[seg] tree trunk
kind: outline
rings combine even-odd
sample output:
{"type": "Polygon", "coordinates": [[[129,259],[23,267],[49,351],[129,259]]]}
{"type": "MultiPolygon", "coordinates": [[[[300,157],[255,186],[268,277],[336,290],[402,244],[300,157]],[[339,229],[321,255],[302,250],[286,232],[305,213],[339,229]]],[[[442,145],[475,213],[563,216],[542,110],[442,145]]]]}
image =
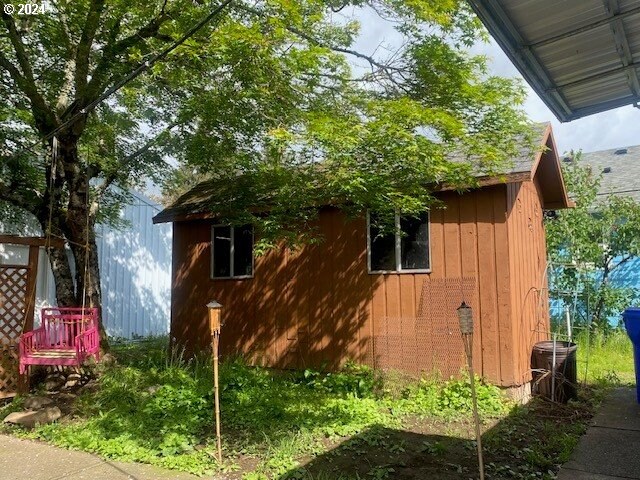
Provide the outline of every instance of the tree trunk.
{"type": "MultiPolygon", "coordinates": [[[[65,138],[58,138],[53,150],[55,155],[54,162],[57,167],[48,172],[54,178],[49,183],[42,212],[39,216],[44,231],[64,238],[69,248],[64,250],[49,248],[48,253],[56,285],[56,295],[59,306],[70,306],[101,307],[100,275],[95,230],[95,218],[90,211],[90,176],[87,168],[78,159],[77,136],[69,136],[65,138]],[[73,260],[71,263],[68,254],[69,250],[73,260]]],[[[102,349],[108,351],[108,340],[102,322],[102,314],[100,311],[99,322],[102,349]]]]}
{"type": "Polygon", "coordinates": [[[74,306],[76,303],[75,286],[70,263],[66,250],[53,247],[49,247],[47,251],[55,283],[56,296],[57,302],[59,306],[74,306]]]}
{"type": "MultiPolygon", "coordinates": [[[[70,239],[71,250],[76,264],[75,276],[76,294],[76,305],[80,306],[84,305],[88,307],[101,307],[102,303],[99,263],[95,233],[95,225],[91,219],[89,225],[81,230],[87,233],[87,236],[83,238],[70,239]]],[[[108,351],[108,341],[106,333],[102,323],[102,312],[100,312],[100,321],[99,325],[100,329],[101,343],[103,350],[108,351]]]]}

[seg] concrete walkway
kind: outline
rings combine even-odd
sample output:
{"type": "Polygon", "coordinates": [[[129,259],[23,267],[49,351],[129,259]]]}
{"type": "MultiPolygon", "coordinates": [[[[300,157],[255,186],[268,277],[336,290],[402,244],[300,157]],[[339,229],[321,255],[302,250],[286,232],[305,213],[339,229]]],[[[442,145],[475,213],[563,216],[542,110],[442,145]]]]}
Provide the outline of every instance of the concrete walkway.
{"type": "Polygon", "coordinates": [[[640,479],[640,406],[636,401],[635,389],[621,388],[613,391],[603,404],[599,412],[593,419],[593,424],[579,442],[569,461],[561,468],[557,480],[611,480],[640,479]]]}
{"type": "Polygon", "coordinates": [[[106,461],[88,453],[65,450],[41,443],[19,439],[4,435],[0,435],[0,480],[120,480],[194,480],[198,477],[187,474],[162,469],[148,465],[126,463],[106,461]]]}

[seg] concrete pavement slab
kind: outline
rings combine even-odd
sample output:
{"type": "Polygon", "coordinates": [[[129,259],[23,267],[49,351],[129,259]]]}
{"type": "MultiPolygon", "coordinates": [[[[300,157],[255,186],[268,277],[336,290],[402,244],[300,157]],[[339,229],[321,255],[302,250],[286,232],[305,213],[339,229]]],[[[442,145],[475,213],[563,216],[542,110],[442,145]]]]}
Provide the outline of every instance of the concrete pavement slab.
{"type": "Polygon", "coordinates": [[[161,469],[150,465],[136,464],[106,461],[94,455],[88,453],[61,449],[43,443],[19,439],[10,436],[0,435],[0,480],[136,480],[194,480],[198,477],[184,473],[161,469]]]}
{"type": "Polygon", "coordinates": [[[624,388],[620,388],[614,390],[603,404],[602,407],[593,420],[593,426],[640,431],[640,405],[637,403],[635,389],[624,388]]]}
{"type": "Polygon", "coordinates": [[[640,408],[636,402],[635,389],[621,388],[613,391],[604,402],[599,412],[594,418],[592,425],[580,440],[570,459],[561,469],[558,476],[558,480],[599,480],[640,479],[640,408]]]}
{"type": "Polygon", "coordinates": [[[560,472],[556,480],[629,480],[624,477],[618,477],[606,475],[595,474],[593,473],[567,469],[563,468],[560,472]]]}
{"type": "Polygon", "coordinates": [[[571,469],[607,475],[638,479],[640,479],[640,431],[615,429],[600,427],[591,427],[585,436],[583,436],[566,466],[571,469]]]}

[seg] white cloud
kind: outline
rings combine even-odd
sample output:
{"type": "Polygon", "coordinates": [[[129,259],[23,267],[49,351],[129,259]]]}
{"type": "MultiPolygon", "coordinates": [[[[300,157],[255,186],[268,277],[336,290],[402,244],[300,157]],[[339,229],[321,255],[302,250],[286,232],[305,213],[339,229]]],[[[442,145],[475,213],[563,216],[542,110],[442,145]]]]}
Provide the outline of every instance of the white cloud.
{"type": "MultiPolygon", "coordinates": [[[[596,151],[640,144],[640,110],[630,105],[586,117],[566,123],[559,122],[553,114],[533,90],[527,85],[528,97],[524,107],[530,118],[534,121],[551,121],[558,148],[561,153],[570,150],[596,151]]],[[[480,46],[475,49],[478,53],[482,53],[491,58],[491,73],[502,76],[522,78],[520,74],[497,44],[492,40],[490,44],[480,46]]]]}

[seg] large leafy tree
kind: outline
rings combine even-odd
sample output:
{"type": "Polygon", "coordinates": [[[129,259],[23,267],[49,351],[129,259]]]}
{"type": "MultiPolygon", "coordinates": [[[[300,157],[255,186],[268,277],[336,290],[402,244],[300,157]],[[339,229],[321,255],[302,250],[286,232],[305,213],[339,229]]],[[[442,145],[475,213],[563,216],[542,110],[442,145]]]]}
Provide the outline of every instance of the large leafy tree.
{"type": "MultiPolygon", "coordinates": [[[[2,157],[0,200],[36,218],[44,232],[66,239],[76,267],[74,279],[69,258],[63,250],[49,249],[59,304],[81,304],[83,291],[92,304],[101,303],[94,225],[112,219],[129,188],[168,179],[166,191],[174,195],[203,177],[214,177],[233,185],[241,175],[256,188],[269,191],[270,216],[254,216],[266,246],[282,238],[298,239],[312,223],[314,202],[337,200],[356,210],[371,206],[382,212],[418,213],[431,205],[430,189],[446,183],[461,188],[474,184],[471,173],[480,168],[489,175],[515,154],[526,127],[519,105],[524,97],[519,83],[487,75],[485,58],[468,54],[467,48],[487,35],[464,1],[344,0],[235,0],[195,32],[193,28],[217,6],[194,0],[50,0],[50,12],[22,17],[3,13],[0,36],[0,153],[2,157]],[[377,17],[393,24],[404,42],[392,51],[373,44],[357,52],[360,27],[352,13],[377,17]],[[177,45],[157,62],[156,54],[177,45]]],[[[229,199],[228,218],[246,222],[256,197],[239,194],[229,199]]]]}
{"type": "Polygon", "coordinates": [[[630,262],[637,260],[640,255],[640,205],[629,196],[617,195],[599,195],[602,173],[593,171],[590,166],[581,163],[581,154],[572,155],[573,161],[563,164],[563,170],[568,189],[577,206],[568,210],[558,211],[556,216],[547,217],[546,226],[548,248],[551,262],[552,286],[556,291],[567,293],[570,301],[578,301],[588,320],[597,328],[608,329],[609,319],[617,316],[639,296],[638,289],[616,279],[616,275],[630,262]]]}

